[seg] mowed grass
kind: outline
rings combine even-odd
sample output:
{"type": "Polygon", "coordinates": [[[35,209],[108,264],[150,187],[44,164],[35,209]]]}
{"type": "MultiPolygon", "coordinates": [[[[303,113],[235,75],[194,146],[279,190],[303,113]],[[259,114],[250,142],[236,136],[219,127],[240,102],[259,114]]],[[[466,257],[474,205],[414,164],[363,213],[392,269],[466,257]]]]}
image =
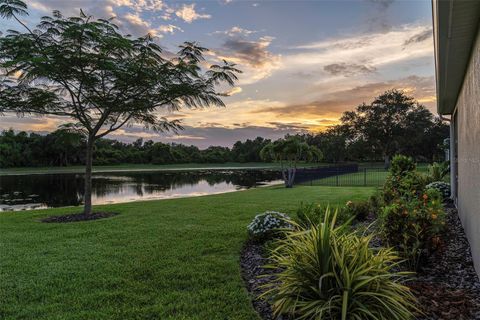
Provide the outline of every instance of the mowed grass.
{"type": "Polygon", "coordinates": [[[342,204],[349,200],[366,198],[374,192],[374,188],[298,187],[291,189],[277,186],[211,196],[99,206],[96,210],[119,212],[118,216],[97,221],[62,224],[48,224],[37,222],[41,217],[77,212],[80,208],[64,208],[34,211],[0,213],[0,319],[217,319],[258,319],[242,282],[239,265],[239,254],[246,237],[246,226],[257,213],[267,210],[276,210],[293,214],[300,202],[316,202],[342,204]]]}

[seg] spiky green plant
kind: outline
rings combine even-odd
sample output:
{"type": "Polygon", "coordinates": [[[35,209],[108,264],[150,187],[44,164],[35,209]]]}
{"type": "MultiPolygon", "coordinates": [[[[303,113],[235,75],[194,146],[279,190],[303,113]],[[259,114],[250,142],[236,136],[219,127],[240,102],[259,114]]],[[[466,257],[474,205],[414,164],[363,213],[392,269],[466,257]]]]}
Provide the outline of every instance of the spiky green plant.
{"type": "Polygon", "coordinates": [[[296,225],[296,230],[287,232],[285,237],[271,253],[271,264],[265,267],[278,270],[275,279],[266,284],[266,290],[264,297],[270,298],[275,315],[287,314],[296,319],[352,319],[356,320],[367,319],[402,320],[411,319],[416,310],[414,297],[408,288],[403,284],[409,277],[409,273],[394,271],[399,262],[396,252],[389,248],[373,249],[368,246],[374,235],[362,236],[349,232],[345,225],[335,226],[336,215],[327,212],[323,223],[307,228],[296,225]]]}
{"type": "Polygon", "coordinates": [[[448,174],[450,170],[449,163],[447,162],[439,163],[435,162],[428,166],[428,171],[427,178],[428,182],[442,181],[447,174],[448,174]]]}

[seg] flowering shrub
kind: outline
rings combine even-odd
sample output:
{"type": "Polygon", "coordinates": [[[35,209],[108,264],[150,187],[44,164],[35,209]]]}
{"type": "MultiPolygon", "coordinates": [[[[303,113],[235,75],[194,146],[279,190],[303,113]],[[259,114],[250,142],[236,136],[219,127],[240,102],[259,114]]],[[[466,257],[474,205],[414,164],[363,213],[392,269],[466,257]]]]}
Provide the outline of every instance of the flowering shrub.
{"type": "Polygon", "coordinates": [[[401,252],[408,261],[410,269],[416,270],[420,267],[421,258],[437,248],[441,241],[440,234],[445,224],[445,213],[443,209],[441,193],[434,189],[428,189],[418,198],[397,198],[390,204],[384,207],[383,211],[380,216],[381,228],[384,238],[389,245],[394,247],[401,252]]]}
{"type": "Polygon", "coordinates": [[[396,199],[401,198],[409,199],[421,196],[425,187],[426,182],[425,177],[416,171],[416,166],[412,159],[404,156],[398,156],[394,157],[390,171],[386,179],[383,189],[383,199],[385,204],[389,204],[396,199]]]}
{"type": "Polygon", "coordinates": [[[451,193],[450,184],[447,183],[442,181],[436,181],[431,183],[426,186],[426,189],[433,189],[438,190],[441,194],[443,198],[444,201],[450,198],[451,193]]]}
{"type": "Polygon", "coordinates": [[[286,214],[274,211],[266,211],[265,213],[256,215],[252,221],[247,227],[248,232],[250,236],[253,240],[259,241],[263,241],[271,239],[277,236],[283,230],[292,228],[292,225],[288,221],[291,219],[286,214]]]}
{"type": "Polygon", "coordinates": [[[365,220],[368,216],[370,214],[371,210],[370,201],[360,200],[358,201],[348,201],[344,209],[346,213],[347,216],[354,217],[358,220],[365,220]]]}

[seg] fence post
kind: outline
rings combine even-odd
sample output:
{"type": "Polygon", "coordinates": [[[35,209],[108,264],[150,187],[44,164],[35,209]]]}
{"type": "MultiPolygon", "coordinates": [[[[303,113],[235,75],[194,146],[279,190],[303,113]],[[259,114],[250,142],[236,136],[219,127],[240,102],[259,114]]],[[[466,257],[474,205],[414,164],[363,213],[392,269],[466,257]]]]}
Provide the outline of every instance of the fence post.
{"type": "Polygon", "coordinates": [[[364,168],[364,186],[368,185],[367,184],[367,168],[364,168]]]}
{"type": "Polygon", "coordinates": [[[339,169],[337,166],[336,171],[336,185],[338,188],[339,184],[339,169]]]}

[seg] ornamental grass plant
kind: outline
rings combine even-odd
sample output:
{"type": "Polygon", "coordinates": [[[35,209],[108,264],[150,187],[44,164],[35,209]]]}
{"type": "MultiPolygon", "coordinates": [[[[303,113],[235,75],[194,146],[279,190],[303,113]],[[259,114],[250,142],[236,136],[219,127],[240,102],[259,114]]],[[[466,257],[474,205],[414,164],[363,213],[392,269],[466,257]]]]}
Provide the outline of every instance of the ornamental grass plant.
{"type": "Polygon", "coordinates": [[[373,235],[363,236],[349,232],[346,224],[336,226],[336,214],[327,210],[323,223],[304,227],[292,221],[295,229],[285,233],[285,238],[278,240],[278,244],[271,252],[271,264],[265,267],[278,271],[275,278],[265,285],[266,291],[263,295],[270,299],[275,316],[286,314],[295,319],[348,319],[399,320],[412,319],[416,309],[414,296],[403,283],[409,279],[410,273],[396,271],[400,261],[393,249],[385,248],[372,249],[370,245],[373,235]]]}

